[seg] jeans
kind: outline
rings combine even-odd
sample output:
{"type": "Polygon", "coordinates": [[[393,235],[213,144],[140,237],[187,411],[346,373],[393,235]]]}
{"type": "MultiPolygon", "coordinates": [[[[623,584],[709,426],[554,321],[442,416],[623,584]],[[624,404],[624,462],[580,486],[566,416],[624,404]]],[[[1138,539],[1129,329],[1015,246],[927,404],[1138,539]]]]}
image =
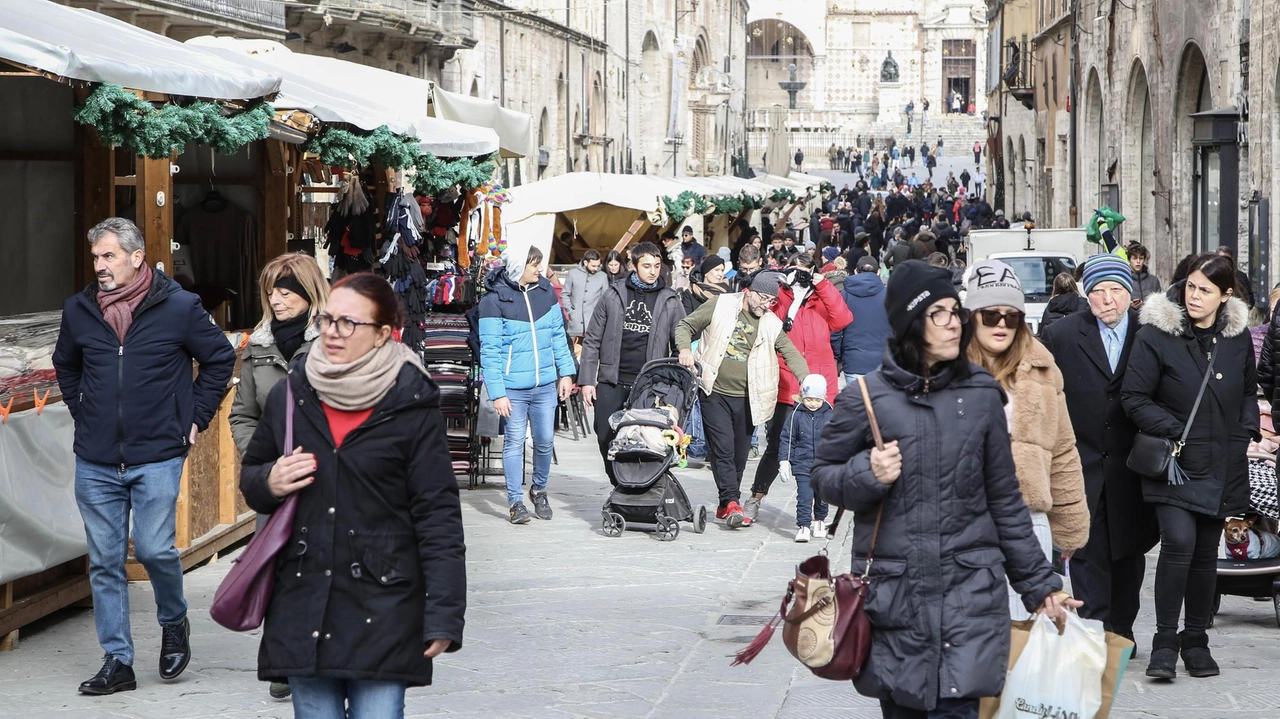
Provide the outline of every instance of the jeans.
{"type": "Polygon", "coordinates": [[[696,399],[689,420],[689,433],[692,438],[687,450],[687,456],[699,458],[705,457],[707,453],[707,446],[705,440],[705,435],[700,403],[696,399]]]}
{"type": "Polygon", "coordinates": [[[778,473],[779,467],[779,451],[781,435],[787,414],[791,406],[780,402],[775,405],[775,412],[768,425],[766,448],[760,459],[752,488],[753,494],[767,494],[778,473]]]}
{"type": "Polygon", "coordinates": [[[829,511],[829,505],[820,499],[816,499],[811,484],[811,476],[807,474],[795,474],[796,490],[797,494],[796,523],[797,527],[809,527],[814,520],[825,520],[829,511]]]}
{"type": "Polygon", "coordinates": [[[927,711],[902,707],[889,699],[880,699],[883,719],[979,719],[979,701],[975,699],[957,699],[939,698],[934,710],[927,711]]]}
{"type": "Polygon", "coordinates": [[[134,649],[131,634],[126,569],[131,509],[134,554],[146,569],[154,591],[159,624],[181,623],[187,614],[187,604],[183,594],[183,571],[175,542],[176,503],[185,456],[137,466],[105,465],[76,458],[75,495],[85,528],[90,560],[90,578],[97,635],[104,652],[129,665],[134,663],[134,649]]]}
{"type": "Polygon", "coordinates": [[[511,411],[505,427],[503,449],[503,459],[509,505],[522,501],[522,487],[524,476],[524,440],[528,431],[532,430],[533,444],[533,467],[532,490],[539,492],[546,491],[554,443],[554,428],[555,416],[558,406],[558,396],[556,383],[552,382],[529,389],[507,389],[507,396],[510,401],[511,411]]]}
{"type": "Polygon", "coordinates": [[[1156,626],[1158,633],[1177,633],[1184,602],[1186,607],[1185,628],[1189,633],[1205,633],[1212,613],[1212,605],[1216,587],[1216,561],[1222,529],[1222,520],[1172,505],[1156,504],[1155,509],[1161,532],[1161,547],[1155,579],[1156,626]]]}
{"type": "Polygon", "coordinates": [[[319,677],[296,677],[289,677],[289,685],[292,691],[292,702],[296,719],[403,719],[406,685],[398,681],[349,680],[319,677]]]}
{"type": "Polygon", "coordinates": [[[750,449],[751,425],[749,401],[747,397],[731,397],[717,393],[705,394],[700,392],[699,397],[702,407],[709,459],[719,496],[719,508],[726,508],[730,502],[738,502],[741,496],[740,488],[750,449]]]}
{"type": "Polygon", "coordinates": [[[844,376],[846,382],[846,386],[848,386],[856,383],[859,377],[865,376],[861,374],[845,373],[844,376]]]}
{"type": "Polygon", "coordinates": [[[617,485],[612,464],[608,459],[608,451],[615,432],[609,423],[609,418],[614,412],[623,409],[631,390],[631,385],[606,384],[602,382],[596,385],[597,395],[593,410],[594,414],[593,426],[606,473],[613,487],[617,485]]]}

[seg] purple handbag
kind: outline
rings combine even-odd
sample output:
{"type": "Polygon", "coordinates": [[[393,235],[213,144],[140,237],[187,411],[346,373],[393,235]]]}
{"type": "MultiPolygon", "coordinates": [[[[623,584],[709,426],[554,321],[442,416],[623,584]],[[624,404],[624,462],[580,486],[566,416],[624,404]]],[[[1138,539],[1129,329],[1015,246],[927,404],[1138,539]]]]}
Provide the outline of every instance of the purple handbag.
{"type": "MultiPolygon", "coordinates": [[[[277,557],[287,544],[292,531],[297,503],[297,492],[292,492],[248,544],[217,589],[210,611],[212,618],[223,627],[236,631],[246,631],[258,628],[262,623],[273,592],[277,557]]],[[[291,384],[286,375],[286,423],[284,445],[286,455],[293,450],[293,396],[291,384]]]]}

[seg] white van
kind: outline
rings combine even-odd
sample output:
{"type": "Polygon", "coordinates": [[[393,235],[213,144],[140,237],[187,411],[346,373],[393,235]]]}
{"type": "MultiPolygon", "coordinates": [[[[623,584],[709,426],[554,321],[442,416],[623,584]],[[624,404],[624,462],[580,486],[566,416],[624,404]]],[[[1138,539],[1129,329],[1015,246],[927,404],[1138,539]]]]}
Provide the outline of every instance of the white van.
{"type": "MultiPolygon", "coordinates": [[[[967,238],[969,267],[984,259],[997,259],[1009,265],[1018,276],[1024,292],[1027,321],[1033,333],[1038,333],[1041,319],[1052,292],[1054,278],[1061,272],[1073,274],[1077,265],[1087,257],[1097,252],[1098,246],[1088,242],[1083,229],[1010,229],[1006,230],[972,230],[967,238]]],[[[966,287],[970,271],[966,269],[965,281],[966,287]]]]}

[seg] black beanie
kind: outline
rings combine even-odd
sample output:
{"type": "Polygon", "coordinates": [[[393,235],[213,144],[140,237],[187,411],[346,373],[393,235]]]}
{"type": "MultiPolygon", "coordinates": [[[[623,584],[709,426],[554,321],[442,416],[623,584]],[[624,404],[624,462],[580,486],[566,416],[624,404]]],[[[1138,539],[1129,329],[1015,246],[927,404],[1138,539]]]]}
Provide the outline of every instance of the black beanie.
{"type": "Polygon", "coordinates": [[[931,305],[945,298],[960,299],[949,270],[931,266],[921,260],[910,260],[902,263],[895,267],[890,278],[885,295],[885,308],[894,335],[900,337],[905,333],[917,316],[923,314],[931,305]]]}
{"type": "Polygon", "coordinates": [[[719,255],[711,254],[705,257],[700,267],[700,273],[705,277],[710,272],[716,268],[724,264],[724,260],[719,255]]]}

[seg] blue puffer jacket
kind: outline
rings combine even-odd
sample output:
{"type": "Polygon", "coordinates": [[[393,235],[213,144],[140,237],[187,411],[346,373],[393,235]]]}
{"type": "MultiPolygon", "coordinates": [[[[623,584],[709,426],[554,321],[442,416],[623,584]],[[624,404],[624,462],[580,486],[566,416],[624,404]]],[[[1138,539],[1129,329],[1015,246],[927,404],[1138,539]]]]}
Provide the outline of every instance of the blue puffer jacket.
{"type": "Polygon", "coordinates": [[[537,284],[524,287],[509,279],[504,268],[498,268],[485,279],[489,291],[481,301],[479,307],[480,359],[489,396],[494,400],[506,396],[508,389],[528,389],[556,381],[558,377],[573,376],[576,372],[576,366],[567,343],[563,314],[552,286],[547,278],[539,278],[537,284]]]}
{"type": "Polygon", "coordinates": [[[832,405],[825,402],[818,410],[810,410],[798,400],[787,416],[781,436],[779,450],[779,460],[790,462],[793,475],[797,477],[806,477],[810,475],[817,446],[823,429],[831,415],[832,405]]]}
{"type": "Polygon", "coordinates": [[[846,303],[853,315],[853,321],[840,332],[832,333],[833,348],[844,373],[865,375],[874,371],[879,365],[891,330],[884,305],[885,285],[876,273],[865,272],[852,275],[845,280],[842,293],[846,303]]]}

